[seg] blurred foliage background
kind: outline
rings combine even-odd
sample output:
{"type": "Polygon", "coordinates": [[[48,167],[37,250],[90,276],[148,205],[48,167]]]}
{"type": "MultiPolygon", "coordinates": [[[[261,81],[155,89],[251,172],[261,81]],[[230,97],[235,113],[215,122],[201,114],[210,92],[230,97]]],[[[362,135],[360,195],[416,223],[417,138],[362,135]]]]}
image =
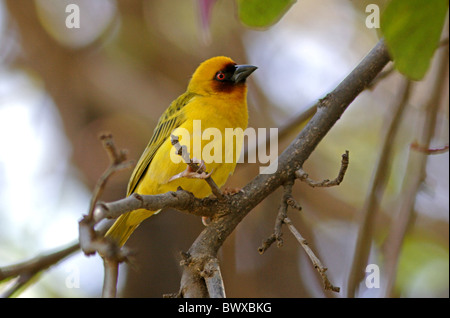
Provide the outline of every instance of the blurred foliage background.
{"type": "MultiPolygon", "coordinates": [[[[292,6],[283,17],[269,17],[275,24],[269,27],[251,28],[241,22],[240,1],[144,0],[1,0],[0,5],[0,266],[11,264],[72,242],[77,238],[78,221],[89,205],[90,191],[109,162],[98,138],[101,131],[112,132],[118,147],[129,149],[129,158],[137,160],[147,143],[159,117],[172,100],[185,91],[190,76],[200,62],[215,55],[227,55],[239,63],[259,66],[249,82],[250,127],[282,127],[334,88],[378,41],[377,29],[366,28],[366,4],[375,3],[382,9],[387,1],[304,0],[282,2],[292,6]],[[81,24],[79,29],[66,29],[66,5],[76,3],[80,7],[81,24]]],[[[220,258],[227,297],[341,297],[345,294],[360,218],[392,108],[404,79],[395,71],[373,88],[361,94],[308,160],[304,168],[315,181],[335,177],[339,168],[340,156],[347,148],[350,152],[350,165],[344,182],[337,188],[313,189],[299,182],[294,186],[294,195],[304,208],[301,212],[291,211],[289,216],[325,265],[332,284],[342,287],[340,295],[324,292],[319,278],[304,252],[286,229],[283,248],[272,247],[262,256],[256,250],[265,238],[272,233],[280,197],[279,190],[270,196],[245,218],[221,249],[220,258]]],[[[396,284],[391,297],[449,297],[449,179],[448,152],[428,157],[425,182],[415,196],[414,214],[400,253],[396,284]]],[[[120,295],[126,297],[156,297],[178,291],[181,273],[179,252],[187,250],[203,227],[200,218],[168,209],[144,222],[127,243],[137,253],[133,263],[120,267],[120,295]]],[[[373,226],[374,236],[369,262],[381,266],[381,286],[384,282],[383,264],[387,261],[385,239],[398,220],[398,211],[405,194],[405,177],[412,172],[407,166],[411,143],[418,139],[424,116],[424,106],[432,90],[438,67],[435,57],[424,79],[413,84],[412,94],[395,139],[390,177],[373,226]]],[[[79,253],[44,273],[21,297],[98,297],[101,293],[103,270],[99,256],[87,258],[79,253]],[[79,285],[67,283],[77,276],[79,285]]],[[[446,88],[439,110],[432,145],[436,147],[448,144],[448,92],[446,88]]],[[[102,200],[109,201],[123,198],[130,171],[115,176],[108,184],[102,200]]],[[[239,164],[229,186],[242,187],[259,172],[259,164],[239,164]]],[[[361,297],[383,296],[383,289],[369,289],[362,283],[358,292],[361,297]]],[[[278,141],[280,153],[300,130],[300,125],[278,141]]],[[[435,55],[443,54],[441,47],[435,55]]]]}

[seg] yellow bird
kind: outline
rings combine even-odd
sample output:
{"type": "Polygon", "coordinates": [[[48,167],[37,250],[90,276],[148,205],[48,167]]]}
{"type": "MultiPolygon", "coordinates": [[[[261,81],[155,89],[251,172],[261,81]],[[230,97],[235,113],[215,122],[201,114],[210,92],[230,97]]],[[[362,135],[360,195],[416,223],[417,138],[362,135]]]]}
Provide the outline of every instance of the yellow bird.
{"type": "MultiPolygon", "coordinates": [[[[247,93],[246,79],[257,67],[250,65],[237,65],[231,58],[219,56],[207,60],[200,64],[194,73],[188,85],[186,92],[173,101],[160,118],[152,136],[133,172],[128,185],[127,196],[136,193],[144,195],[152,195],[175,191],[180,187],[191,192],[197,197],[205,197],[211,194],[211,189],[205,181],[195,177],[186,170],[187,165],[181,159],[177,161],[174,155],[175,150],[171,142],[171,135],[180,136],[180,144],[186,146],[192,159],[196,156],[203,156],[197,153],[208,145],[207,155],[212,156],[215,160],[206,160],[196,157],[204,166],[219,187],[223,186],[228,178],[234,171],[236,164],[236,155],[232,161],[227,155],[231,149],[239,154],[242,146],[243,136],[237,134],[235,138],[225,138],[226,128],[246,130],[248,124],[247,93]],[[220,132],[220,138],[210,138],[218,136],[209,134],[209,141],[203,133],[207,130],[214,132],[220,132]],[[186,132],[191,135],[186,138],[186,132]]],[[[122,246],[142,221],[160,211],[151,211],[140,209],[121,215],[109,230],[106,235],[122,246]]]]}

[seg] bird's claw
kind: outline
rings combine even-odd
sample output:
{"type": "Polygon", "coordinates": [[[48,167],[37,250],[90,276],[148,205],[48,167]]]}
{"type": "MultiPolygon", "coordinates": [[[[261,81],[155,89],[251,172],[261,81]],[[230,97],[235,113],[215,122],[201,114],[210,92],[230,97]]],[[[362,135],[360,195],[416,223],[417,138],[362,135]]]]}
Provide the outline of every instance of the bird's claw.
{"type": "Polygon", "coordinates": [[[238,193],[244,193],[244,190],[242,188],[234,187],[236,188],[227,187],[223,189],[222,192],[225,195],[234,195],[238,193]]]}
{"type": "Polygon", "coordinates": [[[207,173],[204,171],[206,167],[204,162],[205,161],[194,158],[193,157],[192,162],[197,164],[199,165],[198,169],[194,170],[190,165],[187,165],[187,168],[183,171],[171,177],[168,182],[170,182],[179,178],[183,178],[202,179],[206,179],[210,177],[212,173],[213,172],[207,173]]]}

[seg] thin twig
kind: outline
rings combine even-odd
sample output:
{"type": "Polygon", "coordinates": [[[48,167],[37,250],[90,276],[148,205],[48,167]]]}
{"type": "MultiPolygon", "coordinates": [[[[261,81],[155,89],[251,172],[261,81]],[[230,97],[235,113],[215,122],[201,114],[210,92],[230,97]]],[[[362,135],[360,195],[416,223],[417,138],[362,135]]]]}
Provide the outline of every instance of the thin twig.
{"type": "Polygon", "coordinates": [[[283,246],[282,231],[283,220],[287,217],[288,201],[292,202],[293,198],[292,197],[292,189],[294,182],[293,180],[286,182],[283,186],[283,194],[281,200],[280,205],[276,219],[273,233],[267,239],[263,241],[262,245],[258,249],[258,253],[263,254],[276,240],[277,244],[277,248],[283,246]]]}
{"type": "Polygon", "coordinates": [[[43,255],[40,255],[27,261],[0,268],[0,281],[1,281],[17,277],[16,282],[1,295],[0,296],[2,298],[10,297],[16,293],[21,287],[25,285],[38,274],[61,261],[79,250],[79,244],[76,242],[55,252],[51,252],[43,255]]]}
{"type": "Polygon", "coordinates": [[[106,184],[110,177],[115,173],[133,166],[133,161],[127,161],[125,150],[117,150],[114,144],[113,139],[111,134],[102,134],[100,138],[107,153],[110,160],[110,165],[98,180],[94,189],[88,215],[85,215],[79,223],[79,240],[82,251],[87,255],[91,255],[97,252],[102,256],[104,263],[104,274],[103,297],[115,297],[118,277],[118,267],[120,263],[126,260],[129,252],[126,248],[121,248],[111,241],[104,237],[103,233],[98,233],[95,229],[95,225],[101,220],[95,212],[98,200],[103,192],[106,184]]]}
{"type": "Polygon", "coordinates": [[[441,154],[449,151],[449,145],[441,146],[443,147],[434,148],[430,148],[427,146],[419,145],[419,143],[417,142],[413,142],[410,146],[410,148],[416,151],[424,153],[428,155],[432,155],[441,154]]]}
{"type": "Polygon", "coordinates": [[[204,168],[200,166],[191,159],[187,150],[187,146],[182,146],[180,145],[178,136],[171,135],[171,144],[175,147],[176,153],[182,157],[184,161],[192,170],[197,172],[200,175],[204,174],[206,177],[204,179],[210,187],[214,195],[220,200],[224,200],[224,196],[220,189],[211,177],[212,172],[208,174],[204,169],[204,168]]]}
{"type": "MultiPolygon", "coordinates": [[[[114,145],[111,134],[102,134],[100,138],[107,153],[110,159],[111,164],[98,180],[94,190],[88,214],[79,222],[79,241],[65,248],[37,257],[25,262],[5,267],[0,269],[0,281],[8,278],[17,277],[16,282],[2,296],[8,297],[12,295],[25,285],[37,274],[60,261],[81,248],[87,256],[99,251],[102,255],[111,255],[112,248],[104,239],[102,233],[97,233],[94,227],[97,223],[94,219],[94,214],[95,206],[104,189],[106,183],[112,174],[118,171],[131,167],[133,162],[126,160],[126,151],[123,150],[117,151],[114,145]]],[[[117,254],[122,258],[127,254],[123,251],[117,254]]]]}
{"type": "Polygon", "coordinates": [[[126,161],[126,150],[117,150],[113,141],[112,135],[108,133],[104,133],[99,136],[104,148],[107,153],[111,163],[98,180],[94,188],[88,214],[83,216],[82,220],[79,221],[79,240],[82,251],[87,255],[91,255],[98,251],[102,254],[111,254],[110,250],[114,248],[105,240],[103,236],[95,231],[95,225],[102,219],[94,217],[96,205],[104,189],[107,182],[112,175],[117,172],[132,167],[134,163],[131,161],[126,161]]]}
{"type": "Polygon", "coordinates": [[[115,146],[113,141],[112,134],[108,133],[102,133],[99,138],[102,142],[104,148],[107,153],[110,160],[110,164],[104,173],[100,177],[97,182],[94,188],[92,196],[88,215],[85,218],[90,222],[93,218],[95,206],[101,195],[109,178],[115,173],[130,168],[134,165],[134,161],[126,161],[127,150],[117,150],[115,146]]]}
{"type": "Polygon", "coordinates": [[[309,186],[314,187],[327,187],[336,186],[340,184],[343,180],[345,174],[347,170],[349,162],[349,152],[346,150],[345,154],[342,155],[341,166],[340,170],[337,177],[333,180],[326,179],[320,182],[316,182],[309,178],[308,174],[301,168],[295,174],[298,179],[308,184],[309,186]]]}
{"type": "Polygon", "coordinates": [[[288,196],[286,200],[287,205],[294,209],[298,210],[299,211],[303,210],[302,209],[301,205],[291,196],[288,196]]]}
{"type": "Polygon", "coordinates": [[[332,285],[329,280],[326,274],[327,268],[325,268],[309,247],[306,241],[294,226],[291,221],[287,216],[287,212],[288,206],[292,206],[297,209],[299,209],[299,204],[292,198],[292,188],[295,180],[290,180],[283,185],[283,189],[284,189],[279,209],[276,220],[273,234],[266,239],[258,249],[259,254],[263,254],[276,240],[278,248],[283,245],[282,234],[282,225],[286,224],[289,229],[299,242],[311,260],[314,266],[321,276],[325,290],[330,290],[338,293],[341,289],[332,285]]]}
{"type": "Polygon", "coordinates": [[[339,292],[341,288],[332,285],[328,278],[326,274],[327,268],[323,266],[321,262],[314,253],[309,246],[306,240],[305,240],[294,226],[289,218],[286,217],[283,221],[288,227],[294,236],[299,242],[305,251],[312,262],[315,269],[317,270],[321,277],[324,285],[324,290],[330,290],[334,292],[339,292]]]}

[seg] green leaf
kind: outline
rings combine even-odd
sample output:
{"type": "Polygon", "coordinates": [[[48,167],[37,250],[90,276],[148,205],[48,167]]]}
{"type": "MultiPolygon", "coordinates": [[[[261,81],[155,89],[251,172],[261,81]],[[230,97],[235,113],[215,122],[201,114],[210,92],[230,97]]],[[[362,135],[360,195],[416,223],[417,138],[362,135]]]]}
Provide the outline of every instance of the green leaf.
{"type": "Polygon", "coordinates": [[[448,0],[392,0],[385,10],[381,18],[381,30],[391,55],[399,72],[414,80],[419,80],[423,78],[427,71],[434,53],[439,44],[440,37],[443,27],[448,7],[448,0]]]}
{"type": "Polygon", "coordinates": [[[297,0],[237,0],[238,8],[238,15],[241,21],[246,25],[250,27],[262,28],[271,26],[272,25],[279,21],[288,10],[297,0]]]}

